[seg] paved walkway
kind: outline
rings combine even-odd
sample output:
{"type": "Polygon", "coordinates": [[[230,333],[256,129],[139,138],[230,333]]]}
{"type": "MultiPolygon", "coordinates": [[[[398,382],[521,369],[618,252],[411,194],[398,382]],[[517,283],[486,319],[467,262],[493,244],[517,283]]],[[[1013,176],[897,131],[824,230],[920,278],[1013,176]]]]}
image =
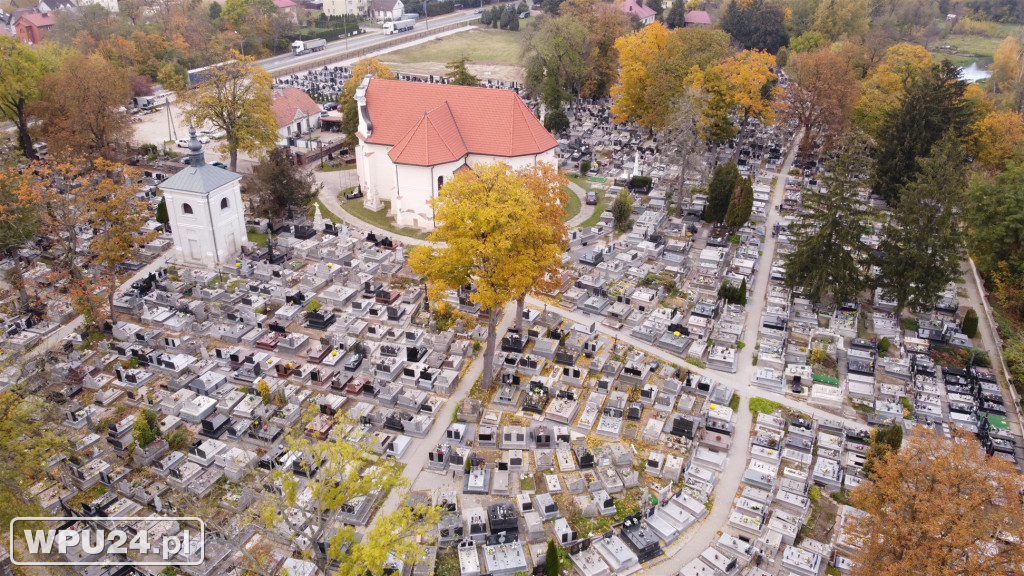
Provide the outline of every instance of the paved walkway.
{"type": "Polygon", "coordinates": [[[388,236],[404,244],[413,245],[427,245],[428,241],[402,235],[376,227],[360,219],[346,211],[342,206],[338,196],[340,191],[358,184],[358,176],[355,170],[340,170],[332,172],[313,171],[314,179],[323,185],[318,197],[322,204],[346,223],[352,227],[370,231],[379,236],[388,236]]]}
{"type": "Polygon", "coordinates": [[[581,208],[579,213],[567,221],[567,225],[570,230],[578,227],[594,213],[595,206],[586,204],[586,190],[575,183],[570,181],[568,187],[575,195],[579,197],[581,208]]]}

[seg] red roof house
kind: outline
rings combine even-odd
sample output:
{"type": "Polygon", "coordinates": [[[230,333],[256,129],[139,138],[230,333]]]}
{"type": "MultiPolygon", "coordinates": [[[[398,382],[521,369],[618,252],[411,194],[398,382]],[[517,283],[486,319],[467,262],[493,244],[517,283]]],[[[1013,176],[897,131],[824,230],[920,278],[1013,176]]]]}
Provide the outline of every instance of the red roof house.
{"type": "Polygon", "coordinates": [[[641,24],[645,26],[654,22],[657,14],[653,9],[643,4],[642,0],[625,0],[619,6],[622,11],[629,16],[638,20],[641,24]]]}
{"type": "Polygon", "coordinates": [[[367,79],[356,92],[359,115],[359,144],[356,151],[357,167],[366,205],[373,210],[379,209],[383,201],[391,201],[391,213],[400,225],[429,229],[432,225],[432,213],[429,203],[446,181],[458,170],[475,165],[500,161],[517,168],[544,162],[556,164],[554,149],[557,143],[516,93],[510,90],[376,79],[367,79]]]}
{"type": "Polygon", "coordinates": [[[705,11],[700,11],[694,10],[686,13],[684,17],[684,26],[704,27],[706,28],[711,27],[712,23],[710,15],[705,11]]]}
{"type": "Polygon", "coordinates": [[[15,23],[15,33],[24,43],[33,44],[39,44],[56,23],[52,12],[44,13],[33,12],[21,16],[15,23]]]}
{"type": "Polygon", "coordinates": [[[273,103],[270,110],[276,118],[279,129],[279,135],[283,141],[310,133],[319,127],[319,123],[321,108],[314,100],[303,91],[293,87],[286,87],[273,89],[273,103]]]}

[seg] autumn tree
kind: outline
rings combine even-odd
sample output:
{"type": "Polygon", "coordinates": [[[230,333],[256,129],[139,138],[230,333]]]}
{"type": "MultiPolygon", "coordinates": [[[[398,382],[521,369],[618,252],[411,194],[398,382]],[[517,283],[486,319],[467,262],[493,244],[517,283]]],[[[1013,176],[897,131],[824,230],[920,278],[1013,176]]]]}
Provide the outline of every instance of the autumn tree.
{"type": "Polygon", "coordinates": [[[43,355],[39,355],[38,362],[24,360],[6,367],[8,378],[14,377],[17,383],[0,393],[0,444],[3,448],[4,465],[0,467],[0,523],[9,527],[12,517],[36,515],[42,513],[31,487],[39,481],[46,479],[50,463],[71,452],[70,441],[55,427],[47,424],[59,420],[62,407],[52,402],[48,402],[38,394],[50,382],[40,376],[44,371],[43,355]]]}
{"type": "Polygon", "coordinates": [[[846,62],[827,48],[813,52],[793,54],[789,61],[788,71],[791,81],[787,88],[787,114],[796,120],[805,131],[805,136],[802,141],[804,149],[810,149],[817,142],[829,148],[830,141],[844,132],[847,126],[851,110],[856,102],[858,84],[846,62]]]}
{"type": "Polygon", "coordinates": [[[115,155],[115,148],[120,145],[123,153],[132,133],[129,117],[120,109],[130,100],[132,94],[127,72],[114,66],[100,56],[75,55],[65,59],[58,70],[43,77],[40,83],[40,98],[34,107],[34,112],[42,121],[42,130],[51,152],[57,155],[101,155],[107,159],[115,155]]]}
{"type": "Polygon", "coordinates": [[[138,250],[153,237],[153,233],[143,233],[142,229],[149,217],[148,205],[137,197],[140,185],[132,183],[139,177],[132,168],[98,158],[92,161],[66,162],[52,162],[34,166],[40,180],[27,192],[38,203],[41,232],[55,241],[49,252],[56,262],[55,270],[67,280],[73,292],[78,295],[76,305],[90,323],[98,321],[100,312],[92,296],[96,291],[96,282],[106,290],[105,299],[112,316],[114,295],[118,287],[120,266],[137,257],[138,250]],[[78,258],[87,245],[91,256],[85,264],[78,258]],[[85,229],[91,230],[94,234],[87,242],[78,231],[85,229]]]}
{"type": "Polygon", "coordinates": [[[860,37],[868,32],[870,21],[871,0],[822,0],[817,8],[812,29],[832,41],[845,37],[860,37]]]}
{"type": "Polygon", "coordinates": [[[525,82],[527,93],[536,96],[544,95],[548,106],[551,106],[550,92],[553,90],[574,96],[579,94],[583,86],[586,73],[585,57],[587,40],[587,33],[583,25],[573,18],[563,17],[546,19],[524,36],[524,55],[526,59],[527,71],[525,82]]]}
{"type": "Polygon", "coordinates": [[[179,100],[183,108],[186,121],[194,125],[203,125],[208,123],[225,134],[219,149],[229,155],[229,169],[236,172],[238,151],[242,151],[252,155],[256,155],[274,146],[277,138],[278,123],[270,109],[273,103],[272,80],[269,74],[258,65],[253,57],[246,57],[236,54],[234,61],[210,69],[208,78],[196,87],[179,93],[179,100]]]}
{"type": "MultiPolygon", "coordinates": [[[[702,166],[703,156],[707,149],[701,130],[702,112],[706,103],[706,94],[692,87],[685,93],[676,98],[672,105],[673,111],[665,127],[659,133],[660,145],[667,164],[678,167],[678,175],[676,183],[676,205],[682,206],[688,174],[702,166]]],[[[705,175],[700,174],[699,178],[702,183],[705,175]]]]}
{"type": "MultiPolygon", "coordinates": [[[[421,564],[425,559],[426,546],[420,542],[436,532],[441,516],[441,508],[425,504],[403,505],[393,512],[378,517],[368,531],[364,539],[353,545],[342,557],[336,576],[383,576],[389,573],[389,564],[402,562],[405,566],[421,564]]],[[[338,549],[332,545],[332,552],[338,549]]]]}
{"type": "Polygon", "coordinates": [[[656,57],[664,51],[669,31],[659,22],[654,23],[615,41],[615,47],[619,54],[619,84],[611,88],[611,94],[613,101],[611,112],[613,120],[618,123],[637,121],[641,126],[652,127],[657,126],[658,118],[652,117],[651,94],[666,87],[657,87],[652,84],[650,66],[656,57]]]}
{"type": "Polygon", "coordinates": [[[341,130],[345,134],[346,144],[350,149],[354,149],[358,142],[357,132],[358,128],[358,109],[354,98],[356,90],[366,76],[370,75],[374,78],[385,79],[394,79],[394,75],[388,67],[375,58],[367,58],[356,62],[352,67],[352,77],[346,81],[339,96],[339,104],[342,115],[341,130]]]}
{"type": "Polygon", "coordinates": [[[691,74],[695,85],[709,93],[710,97],[709,108],[718,112],[716,123],[728,122],[728,117],[723,113],[733,112],[741,118],[741,129],[751,119],[756,119],[765,124],[772,124],[775,119],[775,109],[773,103],[778,93],[777,76],[770,70],[775,64],[775,57],[765,52],[745,50],[710,67],[702,74],[691,74]]]}
{"type": "Polygon", "coordinates": [[[740,182],[741,178],[736,164],[730,161],[715,168],[708,189],[708,197],[704,212],[704,221],[714,223],[721,223],[725,218],[730,202],[740,182]]]}
{"type": "Polygon", "coordinates": [[[1008,110],[995,110],[988,113],[971,127],[971,149],[975,167],[991,174],[1003,170],[1010,159],[1024,148],[1024,117],[1020,113],[1008,110]]]}
{"type": "Polygon", "coordinates": [[[862,239],[867,212],[860,202],[859,193],[870,173],[870,161],[866,153],[866,143],[863,138],[851,137],[844,140],[836,156],[827,163],[822,182],[823,192],[808,192],[803,195],[803,209],[797,222],[789,227],[795,237],[796,249],[786,257],[786,284],[792,288],[802,287],[810,300],[817,301],[828,294],[837,302],[845,302],[856,296],[866,285],[866,267],[869,249],[862,239]]]}
{"type": "Polygon", "coordinates": [[[870,136],[877,137],[885,120],[886,116],[891,111],[899,108],[909,86],[915,83],[932,68],[934,63],[932,55],[923,46],[901,43],[887,49],[881,62],[863,82],[858,103],[853,113],[853,123],[870,136]]]}
{"type": "Polygon", "coordinates": [[[19,147],[25,157],[31,160],[36,158],[31,134],[29,128],[31,106],[40,96],[39,84],[42,78],[56,69],[58,64],[52,50],[29,47],[16,38],[10,37],[0,37],[0,118],[12,122],[17,130],[19,147]]]}
{"type": "Polygon", "coordinates": [[[991,66],[992,76],[988,87],[996,97],[1014,111],[1019,112],[1024,112],[1024,41],[1016,36],[1007,36],[999,46],[993,55],[993,61],[991,66]]]}
{"type": "Polygon", "coordinates": [[[960,79],[959,69],[947,60],[933,67],[910,84],[898,107],[888,111],[877,136],[878,145],[876,168],[873,184],[874,192],[888,201],[898,204],[900,188],[912,179],[922,165],[918,159],[928,155],[933,145],[948,133],[962,142],[968,134],[974,114],[964,98],[968,83],[960,79]]]}
{"type": "Polygon", "coordinates": [[[522,227],[516,250],[529,255],[531,264],[529,269],[520,270],[521,293],[517,296],[516,328],[521,330],[526,296],[530,290],[551,288],[560,278],[559,274],[562,262],[562,255],[569,247],[568,228],[564,221],[569,200],[568,179],[549,164],[539,164],[518,170],[516,174],[531,197],[531,205],[535,210],[529,226],[522,227]]]}
{"type": "MultiPolygon", "coordinates": [[[[538,254],[546,254],[549,248],[537,246],[535,235],[543,233],[544,241],[558,237],[543,230],[553,223],[548,216],[539,219],[537,215],[549,209],[539,204],[540,193],[523,176],[500,162],[457,173],[441,190],[439,196],[433,200],[435,227],[429,238],[431,245],[414,248],[409,260],[410,268],[430,281],[430,291],[436,301],[446,291],[471,284],[475,290],[470,297],[488,315],[487,338],[484,350],[483,386],[493,386],[493,361],[498,317],[507,303],[518,298],[537,281],[539,270],[547,271],[549,260],[536,261],[538,254]]],[[[565,192],[549,189],[543,192],[550,198],[565,192]]]]}
{"type": "Polygon", "coordinates": [[[1005,170],[989,178],[976,178],[972,181],[967,194],[967,206],[965,212],[967,224],[969,252],[976,262],[980,272],[993,285],[996,298],[1008,310],[1013,310],[1015,314],[1024,309],[1024,298],[1019,297],[1024,281],[1024,163],[1019,155],[1015,160],[1009,162],[1005,170]]]}
{"type": "Polygon", "coordinates": [[[159,415],[155,410],[147,408],[143,408],[138,414],[133,426],[133,437],[138,445],[143,448],[149,445],[161,435],[161,431],[159,421],[159,415]]]}
{"type": "Polygon", "coordinates": [[[323,186],[316,182],[312,174],[303,170],[292,162],[287,152],[279,148],[273,148],[267,154],[253,170],[252,178],[247,185],[247,191],[255,212],[273,221],[282,219],[290,212],[306,215],[323,186]]]}
{"type": "Polygon", "coordinates": [[[911,300],[918,309],[932,306],[947,285],[960,276],[959,262],[965,238],[960,228],[963,197],[968,182],[965,154],[955,134],[951,131],[932,148],[931,154],[919,161],[920,171],[900,190],[900,202],[884,226],[878,249],[882,254],[878,263],[882,273],[876,280],[884,295],[897,302],[897,316],[911,300]]]}
{"type": "Polygon", "coordinates": [[[785,25],[786,16],[785,8],[781,2],[774,0],[732,0],[726,6],[720,17],[719,26],[745,49],[765,51],[775,53],[790,40],[785,25]]]}
{"type": "Polygon", "coordinates": [[[451,61],[445,65],[448,71],[450,83],[455,85],[470,86],[478,86],[480,82],[479,78],[470,73],[467,67],[468,58],[464,56],[451,61]]]}
{"type": "Polygon", "coordinates": [[[953,439],[944,438],[929,428],[919,427],[899,451],[885,455],[874,467],[873,481],[861,483],[850,495],[854,505],[868,513],[859,523],[858,532],[867,537],[854,562],[853,575],[858,576],[893,576],[910,573],[958,576],[1017,573],[1024,560],[1024,548],[1016,535],[1024,533],[1024,511],[1020,494],[1020,477],[1009,463],[985,455],[974,438],[955,427],[953,439]]]}

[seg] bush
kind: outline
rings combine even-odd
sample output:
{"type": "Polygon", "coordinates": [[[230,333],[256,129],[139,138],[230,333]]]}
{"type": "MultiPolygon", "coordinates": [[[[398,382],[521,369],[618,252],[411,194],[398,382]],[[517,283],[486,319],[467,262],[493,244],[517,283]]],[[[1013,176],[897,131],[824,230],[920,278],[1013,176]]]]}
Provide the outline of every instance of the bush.
{"type": "Polygon", "coordinates": [[[554,540],[549,540],[546,554],[545,569],[547,576],[559,576],[560,572],[560,559],[558,555],[558,549],[554,540]]]}
{"type": "Polygon", "coordinates": [[[884,357],[888,355],[889,350],[891,346],[891,340],[887,337],[883,337],[878,343],[877,347],[879,357],[884,357]]]}
{"type": "Polygon", "coordinates": [[[590,160],[583,160],[580,165],[580,171],[579,169],[580,176],[586,176],[588,173],[592,165],[590,160]]]}
{"type": "Polygon", "coordinates": [[[154,441],[161,433],[159,426],[158,414],[155,410],[147,409],[142,409],[138,415],[133,427],[133,436],[138,445],[144,448],[154,441]]]}
{"type": "Polygon", "coordinates": [[[559,134],[570,127],[570,122],[564,111],[560,110],[555,110],[547,113],[544,120],[544,125],[545,129],[554,134],[559,134]]]}
{"type": "Polygon", "coordinates": [[[612,205],[612,213],[614,218],[616,231],[623,232],[628,228],[633,206],[633,199],[627,189],[623,189],[619,193],[612,205]]]}
{"type": "Polygon", "coordinates": [[[629,189],[633,191],[645,193],[649,192],[651,190],[653,179],[649,176],[632,176],[629,182],[629,189]]]}
{"type": "Polygon", "coordinates": [[[322,305],[317,299],[313,299],[306,305],[306,310],[310,312],[315,312],[321,309],[322,305]]]}
{"type": "Polygon", "coordinates": [[[962,323],[962,330],[964,334],[970,338],[974,338],[977,334],[979,318],[976,312],[973,308],[969,308],[966,313],[962,323]]]}

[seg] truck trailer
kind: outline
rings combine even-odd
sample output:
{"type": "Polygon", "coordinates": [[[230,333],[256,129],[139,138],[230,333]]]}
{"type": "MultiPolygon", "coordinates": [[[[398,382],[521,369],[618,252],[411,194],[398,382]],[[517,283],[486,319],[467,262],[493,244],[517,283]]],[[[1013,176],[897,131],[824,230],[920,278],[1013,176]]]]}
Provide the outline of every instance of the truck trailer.
{"type": "Polygon", "coordinates": [[[326,48],[327,40],[320,38],[316,39],[308,40],[296,40],[291,45],[294,55],[298,56],[313,52],[321,51],[326,48]]]}
{"type": "Polygon", "coordinates": [[[415,20],[397,20],[399,21],[386,22],[383,27],[385,35],[393,34],[412,30],[415,24],[415,20]]]}

